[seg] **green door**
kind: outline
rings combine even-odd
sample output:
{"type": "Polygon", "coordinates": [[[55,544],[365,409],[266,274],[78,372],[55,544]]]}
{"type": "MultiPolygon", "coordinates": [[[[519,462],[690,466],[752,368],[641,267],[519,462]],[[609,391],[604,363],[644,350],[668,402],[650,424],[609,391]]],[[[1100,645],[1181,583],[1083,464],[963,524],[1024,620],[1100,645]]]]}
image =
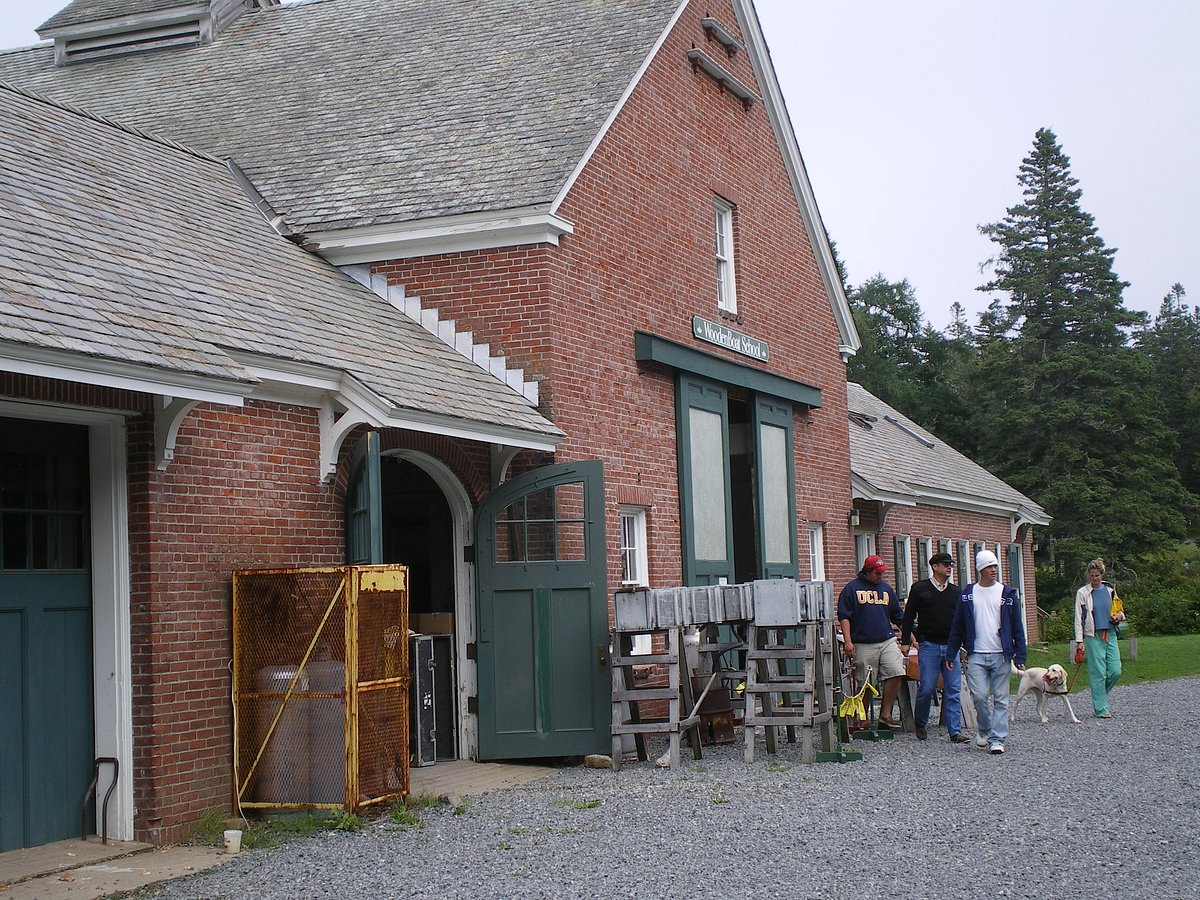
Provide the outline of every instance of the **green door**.
{"type": "Polygon", "coordinates": [[[611,684],[607,667],[608,608],[602,464],[597,460],[546,467],[503,484],[482,504],[477,517],[477,629],[479,756],[482,760],[585,755],[610,749],[611,684]]]}
{"type": "Polygon", "coordinates": [[[345,508],[346,526],[346,555],[348,564],[381,564],[383,560],[382,499],[381,478],[380,437],[378,432],[368,432],[356,446],[350,461],[345,508]]]}
{"type": "Polygon", "coordinates": [[[92,619],[88,549],[88,448],[86,427],[0,418],[0,852],[80,836],[80,805],[91,776],[94,752],[92,657],[92,619]]]}

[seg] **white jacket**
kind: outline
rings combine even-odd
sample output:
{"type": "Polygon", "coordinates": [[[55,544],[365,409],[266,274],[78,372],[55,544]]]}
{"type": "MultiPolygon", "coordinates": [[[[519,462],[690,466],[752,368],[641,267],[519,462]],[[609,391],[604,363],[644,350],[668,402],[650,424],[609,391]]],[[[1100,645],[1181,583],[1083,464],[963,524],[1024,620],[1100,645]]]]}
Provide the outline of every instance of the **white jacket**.
{"type": "MultiPolygon", "coordinates": [[[[1075,599],[1074,610],[1074,633],[1076,642],[1081,642],[1084,636],[1095,636],[1095,630],[1092,594],[1093,589],[1089,583],[1078,589],[1075,599]]],[[[1102,581],[1101,585],[1108,588],[1110,594],[1113,598],[1118,597],[1115,588],[1112,584],[1102,581]]]]}

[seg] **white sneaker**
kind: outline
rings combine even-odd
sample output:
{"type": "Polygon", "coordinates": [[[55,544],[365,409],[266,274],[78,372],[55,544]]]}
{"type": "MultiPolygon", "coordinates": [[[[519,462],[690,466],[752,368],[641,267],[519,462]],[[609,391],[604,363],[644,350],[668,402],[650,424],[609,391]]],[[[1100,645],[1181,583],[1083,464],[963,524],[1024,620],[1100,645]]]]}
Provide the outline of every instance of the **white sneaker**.
{"type": "Polygon", "coordinates": [[[975,745],[979,748],[983,748],[987,747],[989,743],[989,739],[987,735],[979,734],[975,739],[975,745]]]}
{"type": "Polygon", "coordinates": [[[1004,747],[1003,743],[993,743],[990,747],[990,754],[1004,754],[1004,747]]]}

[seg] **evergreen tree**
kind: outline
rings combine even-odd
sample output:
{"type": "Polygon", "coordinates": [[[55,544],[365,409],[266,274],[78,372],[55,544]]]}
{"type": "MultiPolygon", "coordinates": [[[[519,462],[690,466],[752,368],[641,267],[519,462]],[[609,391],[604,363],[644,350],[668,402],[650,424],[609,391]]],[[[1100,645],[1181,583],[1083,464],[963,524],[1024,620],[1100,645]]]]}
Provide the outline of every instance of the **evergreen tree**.
{"type": "Polygon", "coordinates": [[[980,227],[997,246],[992,278],[980,290],[1000,292],[980,323],[981,356],[975,383],[974,425],[979,439],[980,462],[1043,505],[1055,519],[1041,543],[1056,548],[1060,563],[1072,569],[1084,558],[1097,554],[1116,559],[1157,547],[1182,534],[1187,497],[1173,461],[1175,437],[1164,421],[1165,408],[1149,392],[1153,372],[1145,356],[1127,346],[1127,330],[1145,318],[1123,306],[1123,283],[1111,268],[1115,250],[1106,247],[1091,216],[1079,207],[1082,194],[1052,130],[1038,130],[1032,152],[1021,164],[1019,178],[1024,197],[1000,222],[980,227]]]}
{"type": "Polygon", "coordinates": [[[1191,310],[1184,300],[1186,292],[1182,284],[1176,283],[1164,298],[1153,324],[1136,335],[1136,346],[1147,355],[1154,369],[1152,379],[1153,391],[1164,405],[1166,422],[1177,434],[1179,446],[1175,459],[1184,487],[1195,496],[1200,496],[1200,444],[1193,436],[1200,421],[1200,309],[1191,310]]]}
{"type": "Polygon", "coordinates": [[[851,309],[863,346],[848,365],[846,376],[907,415],[918,401],[915,374],[922,361],[916,342],[923,326],[920,308],[909,281],[890,282],[881,274],[877,274],[847,294],[851,309]]]}

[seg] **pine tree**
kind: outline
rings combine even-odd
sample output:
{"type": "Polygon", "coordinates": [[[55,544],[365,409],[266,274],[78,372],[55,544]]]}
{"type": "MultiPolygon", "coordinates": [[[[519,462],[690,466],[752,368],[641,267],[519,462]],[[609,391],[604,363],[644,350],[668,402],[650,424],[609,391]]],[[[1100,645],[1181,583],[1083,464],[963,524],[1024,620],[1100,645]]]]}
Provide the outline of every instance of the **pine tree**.
{"type": "Polygon", "coordinates": [[[1123,283],[1113,271],[1114,250],[1106,247],[1091,216],[1080,207],[1082,193],[1052,130],[1039,129],[1030,155],[1022,162],[1018,179],[1025,197],[1000,222],[980,227],[997,246],[992,278],[980,290],[1000,292],[980,321],[980,361],[974,386],[973,425],[979,436],[980,461],[1043,505],[1054,518],[1042,545],[1056,546],[1060,564],[1072,569],[1088,556],[1126,557],[1161,545],[1182,534],[1187,497],[1174,464],[1175,436],[1164,422],[1165,409],[1150,392],[1152,371],[1145,356],[1127,346],[1127,331],[1145,318],[1123,306],[1123,283]]]}
{"type": "Polygon", "coordinates": [[[1184,301],[1186,292],[1182,284],[1176,283],[1164,298],[1153,324],[1136,335],[1136,346],[1148,356],[1154,368],[1153,383],[1154,392],[1164,405],[1167,425],[1175,431],[1179,439],[1179,449],[1175,458],[1184,487],[1194,495],[1200,496],[1200,444],[1192,438],[1200,419],[1200,308],[1192,310],[1184,301]]]}

